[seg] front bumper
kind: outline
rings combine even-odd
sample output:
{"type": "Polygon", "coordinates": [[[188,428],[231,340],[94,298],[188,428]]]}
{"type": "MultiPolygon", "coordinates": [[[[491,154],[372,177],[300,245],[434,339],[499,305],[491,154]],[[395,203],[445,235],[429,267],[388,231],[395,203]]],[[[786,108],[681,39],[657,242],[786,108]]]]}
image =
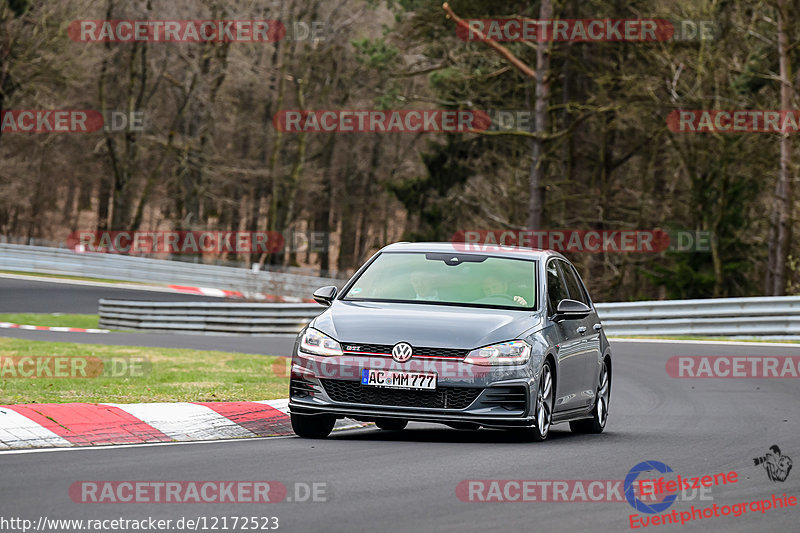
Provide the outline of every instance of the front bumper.
{"type": "Polygon", "coordinates": [[[535,376],[528,365],[496,367],[481,367],[456,361],[415,358],[401,365],[386,357],[355,356],[323,357],[299,353],[295,355],[292,366],[289,407],[292,413],[308,415],[325,414],[365,421],[373,421],[379,418],[399,418],[404,420],[499,428],[529,427],[535,424],[533,395],[536,390],[535,376]],[[359,377],[363,368],[437,373],[437,391],[422,391],[362,386],[359,377]]]}

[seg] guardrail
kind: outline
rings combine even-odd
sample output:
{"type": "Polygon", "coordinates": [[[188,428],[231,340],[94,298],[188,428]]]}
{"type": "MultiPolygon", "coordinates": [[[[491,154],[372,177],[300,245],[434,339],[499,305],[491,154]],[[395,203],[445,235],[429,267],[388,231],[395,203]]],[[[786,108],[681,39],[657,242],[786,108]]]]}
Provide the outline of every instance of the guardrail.
{"type": "Polygon", "coordinates": [[[247,269],[127,256],[115,254],[91,253],[81,253],[63,249],[0,243],[0,270],[66,275],[138,282],[183,285],[238,291],[246,297],[254,297],[261,294],[307,298],[319,287],[327,285],[344,286],[345,280],[266,271],[254,271],[247,269]]]}
{"type": "MultiPolygon", "coordinates": [[[[775,298],[746,298],[615,303],[601,303],[596,306],[608,336],[708,336],[800,338],[800,297],[779,297],[775,298]]],[[[142,302],[114,300],[100,300],[100,327],[116,329],[138,329],[162,331],[222,334],[280,334],[295,333],[325,309],[317,304],[283,304],[142,302]]]]}
{"type": "Polygon", "coordinates": [[[767,297],[655,301],[595,304],[607,334],[618,336],[708,336],[776,338],[800,338],[800,296],[767,297]]]}
{"type": "Polygon", "coordinates": [[[101,299],[99,303],[100,327],[115,329],[133,329],[157,332],[217,334],[295,334],[314,317],[321,313],[325,308],[317,304],[264,304],[213,302],[187,302],[183,303],[115,300],[101,299]]]}

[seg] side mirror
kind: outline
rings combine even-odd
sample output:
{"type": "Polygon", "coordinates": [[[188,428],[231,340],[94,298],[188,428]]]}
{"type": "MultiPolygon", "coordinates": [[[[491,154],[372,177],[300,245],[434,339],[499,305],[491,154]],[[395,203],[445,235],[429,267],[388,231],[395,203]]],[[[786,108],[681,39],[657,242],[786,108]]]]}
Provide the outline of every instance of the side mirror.
{"type": "Polygon", "coordinates": [[[557,320],[580,319],[587,317],[592,311],[590,307],[583,303],[572,299],[565,299],[560,301],[557,307],[555,316],[557,320]]]}
{"type": "Polygon", "coordinates": [[[312,296],[315,301],[321,305],[327,306],[331,305],[338,292],[338,288],[335,286],[326,286],[316,290],[312,296]]]}

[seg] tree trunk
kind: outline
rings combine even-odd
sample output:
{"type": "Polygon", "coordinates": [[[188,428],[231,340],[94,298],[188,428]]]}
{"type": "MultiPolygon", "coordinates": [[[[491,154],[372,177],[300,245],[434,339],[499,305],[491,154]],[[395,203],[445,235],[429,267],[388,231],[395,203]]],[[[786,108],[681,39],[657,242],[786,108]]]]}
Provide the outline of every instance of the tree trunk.
{"type": "MultiPolygon", "coordinates": [[[[307,136],[306,132],[301,132],[298,136],[298,145],[296,158],[288,179],[285,185],[286,205],[284,219],[281,225],[293,241],[293,232],[298,209],[296,207],[297,195],[306,152],[307,136]]],[[[297,88],[297,97],[298,109],[305,110],[305,99],[303,89],[304,80],[308,78],[311,73],[307,70],[303,78],[296,80],[297,88]]],[[[299,266],[297,262],[296,252],[291,244],[286,250],[285,255],[284,264],[291,266],[299,266]]]]}
{"type": "MultiPolygon", "coordinates": [[[[788,132],[782,132],[780,140],[780,168],[775,190],[770,232],[768,271],[766,293],[775,296],[786,295],[786,262],[788,257],[791,234],[792,198],[792,187],[789,174],[790,170],[791,143],[788,132]]],[[[781,81],[781,110],[789,110],[791,106],[792,89],[789,41],[785,26],[788,19],[786,0],[777,0],[777,32],[780,75],[781,81]]]]}
{"type": "Polygon", "coordinates": [[[345,272],[355,264],[357,241],[356,237],[357,227],[357,202],[352,193],[356,188],[361,177],[353,157],[347,157],[343,171],[341,196],[337,202],[341,224],[340,245],[337,260],[337,272],[345,272]]]}
{"type": "MultiPolygon", "coordinates": [[[[550,52],[549,44],[540,42],[537,46],[536,58],[536,86],[534,112],[536,137],[531,140],[531,162],[529,179],[530,189],[529,212],[527,226],[531,229],[537,229],[541,227],[543,210],[543,180],[544,170],[542,162],[543,150],[543,140],[541,136],[547,131],[548,123],[550,52]]],[[[541,0],[539,19],[548,20],[553,18],[553,10],[551,0],[541,0]]]]}
{"type": "Polygon", "coordinates": [[[332,134],[326,142],[321,160],[323,161],[324,175],[322,180],[321,187],[317,195],[318,201],[313,203],[316,207],[313,224],[313,231],[325,233],[325,241],[323,247],[319,252],[319,260],[321,275],[325,276],[330,269],[330,255],[329,242],[331,231],[331,225],[330,223],[332,202],[332,185],[335,179],[335,174],[333,162],[337,136],[332,134]]]}

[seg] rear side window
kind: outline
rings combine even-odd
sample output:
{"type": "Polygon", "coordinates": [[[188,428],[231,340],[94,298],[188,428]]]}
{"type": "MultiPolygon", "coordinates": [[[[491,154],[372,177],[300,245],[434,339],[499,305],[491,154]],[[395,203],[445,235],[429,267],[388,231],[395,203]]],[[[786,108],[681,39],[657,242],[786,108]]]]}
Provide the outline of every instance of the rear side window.
{"type": "Polygon", "coordinates": [[[558,261],[560,267],[569,293],[569,298],[583,303],[589,306],[589,299],[582,285],[579,280],[578,275],[573,266],[563,261],[558,261]]]}
{"type": "Polygon", "coordinates": [[[548,315],[552,316],[555,312],[558,304],[561,300],[569,298],[569,295],[562,271],[558,267],[558,261],[552,260],[547,265],[547,287],[548,309],[548,315]]]}

